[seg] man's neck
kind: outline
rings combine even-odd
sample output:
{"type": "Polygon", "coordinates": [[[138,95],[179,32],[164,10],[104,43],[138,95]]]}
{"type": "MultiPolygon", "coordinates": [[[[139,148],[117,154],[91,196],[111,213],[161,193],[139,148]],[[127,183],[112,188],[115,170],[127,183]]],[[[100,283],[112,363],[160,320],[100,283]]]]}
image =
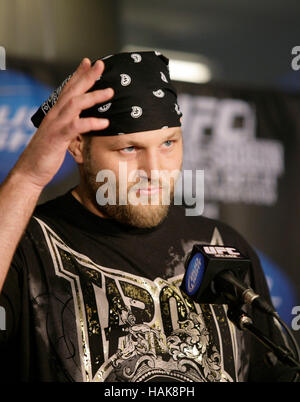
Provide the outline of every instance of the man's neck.
{"type": "Polygon", "coordinates": [[[102,218],[107,218],[107,216],[102,213],[97,207],[97,205],[93,201],[89,195],[89,192],[84,189],[81,183],[73,189],[71,193],[75,198],[91,212],[98,216],[102,218]]]}

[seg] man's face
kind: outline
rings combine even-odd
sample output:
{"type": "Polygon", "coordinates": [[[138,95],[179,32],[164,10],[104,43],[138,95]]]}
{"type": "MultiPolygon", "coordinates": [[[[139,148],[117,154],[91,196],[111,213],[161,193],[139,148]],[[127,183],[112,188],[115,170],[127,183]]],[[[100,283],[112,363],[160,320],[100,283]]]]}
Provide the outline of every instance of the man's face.
{"type": "Polygon", "coordinates": [[[174,194],[174,186],[182,165],[182,136],[180,127],[173,127],[150,131],[114,136],[93,136],[85,139],[85,144],[81,169],[86,191],[91,202],[103,216],[112,218],[120,222],[137,227],[146,228],[157,226],[166,216],[174,194]],[[97,191],[107,180],[100,182],[96,180],[98,172],[104,169],[109,170],[116,176],[116,187],[111,189],[116,193],[116,205],[99,205],[96,200],[97,191]],[[120,186],[127,195],[125,205],[120,205],[120,186]]]}

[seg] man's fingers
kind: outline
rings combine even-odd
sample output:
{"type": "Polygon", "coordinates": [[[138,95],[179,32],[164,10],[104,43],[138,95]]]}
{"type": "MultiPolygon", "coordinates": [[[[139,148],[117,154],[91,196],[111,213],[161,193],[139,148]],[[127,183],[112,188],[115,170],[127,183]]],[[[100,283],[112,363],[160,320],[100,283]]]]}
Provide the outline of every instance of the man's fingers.
{"type": "Polygon", "coordinates": [[[79,133],[83,134],[91,131],[95,131],[102,130],[108,127],[110,123],[108,119],[98,118],[82,118],[80,119],[79,120],[79,133]]]}
{"type": "Polygon", "coordinates": [[[89,121],[82,121],[79,117],[81,111],[91,107],[98,103],[102,103],[107,101],[115,94],[111,88],[103,90],[99,90],[86,93],[93,85],[103,72],[105,66],[102,60],[97,60],[92,67],[89,58],[84,58],[73,75],[62,91],[57,102],[49,113],[44,117],[44,123],[54,120],[58,123],[61,128],[60,133],[65,137],[69,139],[75,134],[96,130],[100,130],[106,127],[110,123],[105,119],[97,118],[93,118],[89,121]]]}
{"type": "Polygon", "coordinates": [[[65,86],[62,91],[62,94],[72,85],[86,72],[90,69],[91,65],[91,63],[90,59],[86,58],[83,58],[82,60],[68,82],[65,86]]]}
{"type": "Polygon", "coordinates": [[[82,118],[74,119],[67,125],[66,126],[64,130],[62,130],[63,134],[67,137],[68,140],[72,140],[76,135],[81,134],[87,133],[93,131],[97,131],[102,130],[108,127],[109,125],[109,120],[107,119],[91,117],[92,118],[82,118]]]}
{"type": "Polygon", "coordinates": [[[52,116],[54,119],[57,114],[58,114],[60,110],[66,102],[70,99],[72,95],[71,96],[70,90],[79,79],[82,79],[83,75],[91,68],[91,63],[90,59],[86,58],[84,58],[78,66],[77,68],[68,81],[64,86],[61,91],[61,92],[57,101],[48,114],[44,120],[47,118],[48,120],[48,115],[52,116]]]}
{"type": "Polygon", "coordinates": [[[86,58],[84,58],[80,63],[75,71],[71,76],[67,83],[63,87],[61,92],[57,103],[62,103],[60,100],[64,98],[64,94],[69,90],[70,86],[74,85],[74,83],[78,81],[83,74],[88,71],[91,65],[91,63],[90,59],[86,58]]]}
{"type": "Polygon", "coordinates": [[[80,95],[86,92],[93,86],[96,81],[100,77],[104,70],[105,65],[102,60],[97,60],[94,65],[86,69],[85,62],[83,65],[78,71],[78,74],[76,78],[65,90],[64,94],[62,94],[60,103],[61,105],[73,97],[80,95]]]}
{"type": "Polygon", "coordinates": [[[114,94],[113,88],[108,88],[103,90],[98,90],[74,97],[68,100],[59,112],[59,116],[60,115],[66,120],[73,118],[78,116],[82,110],[87,109],[97,104],[105,102],[112,98],[114,94]]]}

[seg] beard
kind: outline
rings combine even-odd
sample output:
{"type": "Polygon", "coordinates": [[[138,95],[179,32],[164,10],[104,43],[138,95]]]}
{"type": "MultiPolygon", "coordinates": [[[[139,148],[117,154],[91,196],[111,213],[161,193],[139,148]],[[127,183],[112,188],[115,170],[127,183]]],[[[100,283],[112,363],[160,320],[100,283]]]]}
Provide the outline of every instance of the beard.
{"type": "Polygon", "coordinates": [[[169,205],[133,205],[129,203],[126,205],[112,205],[108,204],[101,206],[98,205],[98,209],[107,216],[114,219],[120,223],[130,225],[139,228],[151,228],[156,226],[160,224],[167,216],[169,209],[169,205]]]}
{"type": "Polygon", "coordinates": [[[102,183],[96,182],[97,172],[93,167],[89,155],[86,155],[83,171],[87,192],[90,199],[96,207],[105,217],[113,219],[123,224],[139,228],[152,228],[162,223],[168,214],[170,206],[173,202],[175,185],[176,179],[168,180],[160,178],[153,182],[147,179],[142,182],[139,188],[146,188],[149,186],[162,188],[154,197],[149,195],[143,196],[136,189],[136,183],[131,184],[127,183],[127,200],[126,205],[120,204],[119,191],[120,184],[117,180],[116,186],[109,188],[109,184],[107,184],[108,188],[105,197],[108,201],[110,192],[115,195],[115,202],[109,202],[104,205],[100,205],[97,201],[97,193],[102,183]],[[134,200],[133,204],[130,200],[134,200]]]}

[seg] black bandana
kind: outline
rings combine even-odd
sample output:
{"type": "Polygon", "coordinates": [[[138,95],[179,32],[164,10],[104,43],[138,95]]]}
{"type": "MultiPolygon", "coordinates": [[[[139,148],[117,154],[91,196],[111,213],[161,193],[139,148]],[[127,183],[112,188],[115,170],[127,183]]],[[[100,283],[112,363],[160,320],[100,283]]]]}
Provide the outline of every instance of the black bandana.
{"type": "MultiPolygon", "coordinates": [[[[147,51],[136,53],[123,53],[107,56],[101,59],[105,64],[105,70],[90,91],[112,87],[115,93],[114,97],[107,102],[103,103],[82,111],[80,117],[101,117],[110,119],[110,124],[107,129],[93,132],[93,134],[102,136],[126,134],[164,128],[181,126],[180,119],[182,115],[179,109],[176,91],[171,82],[168,68],[169,60],[158,52],[147,51]]],[[[38,128],[44,117],[56,102],[63,87],[71,77],[70,75],[38,110],[32,117],[33,124],[38,128]]]]}

